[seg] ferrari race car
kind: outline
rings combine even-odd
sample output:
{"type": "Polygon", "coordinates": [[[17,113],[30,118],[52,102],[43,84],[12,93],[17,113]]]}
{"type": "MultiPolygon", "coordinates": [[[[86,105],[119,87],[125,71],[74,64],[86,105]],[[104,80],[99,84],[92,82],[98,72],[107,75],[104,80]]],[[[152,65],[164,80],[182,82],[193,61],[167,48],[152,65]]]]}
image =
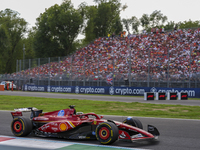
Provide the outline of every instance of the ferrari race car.
{"type": "Polygon", "coordinates": [[[143,130],[143,126],[141,122],[136,118],[128,117],[122,122],[115,121],[102,119],[104,116],[99,116],[94,113],[85,113],[80,112],[76,113],[75,106],[70,104],[70,108],[51,112],[43,113],[42,114],[42,110],[39,110],[33,107],[25,108],[15,109],[15,112],[11,112],[13,119],[11,125],[11,129],[14,135],[20,137],[29,135],[30,133],[36,136],[47,137],[54,137],[70,139],[96,139],[102,144],[110,144],[118,140],[132,142],[140,140],[153,140],[157,139],[160,134],[156,127],[152,126],[153,125],[148,125],[148,131],[143,130]],[[31,112],[30,118],[22,116],[22,112],[29,111],[31,112]]]}

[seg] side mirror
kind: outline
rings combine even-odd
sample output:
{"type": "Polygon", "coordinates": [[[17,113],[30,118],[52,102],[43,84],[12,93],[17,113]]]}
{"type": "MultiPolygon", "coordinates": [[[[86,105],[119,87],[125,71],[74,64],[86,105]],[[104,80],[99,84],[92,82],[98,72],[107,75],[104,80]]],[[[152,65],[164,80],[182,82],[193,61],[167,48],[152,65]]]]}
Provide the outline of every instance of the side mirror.
{"type": "Polygon", "coordinates": [[[101,120],[103,117],[104,116],[100,116],[101,120]]]}

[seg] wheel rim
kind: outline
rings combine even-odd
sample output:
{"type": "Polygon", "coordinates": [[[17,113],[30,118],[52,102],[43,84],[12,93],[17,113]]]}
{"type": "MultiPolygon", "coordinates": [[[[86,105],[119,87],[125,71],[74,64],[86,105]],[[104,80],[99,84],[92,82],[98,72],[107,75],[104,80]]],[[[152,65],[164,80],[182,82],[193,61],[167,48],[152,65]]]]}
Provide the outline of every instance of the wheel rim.
{"type": "Polygon", "coordinates": [[[22,126],[21,122],[17,121],[16,121],[13,126],[14,126],[14,131],[16,132],[20,132],[22,130],[22,126]]]}
{"type": "Polygon", "coordinates": [[[99,135],[101,139],[105,140],[109,138],[110,136],[110,131],[107,129],[109,128],[103,127],[99,130],[99,135]]]}

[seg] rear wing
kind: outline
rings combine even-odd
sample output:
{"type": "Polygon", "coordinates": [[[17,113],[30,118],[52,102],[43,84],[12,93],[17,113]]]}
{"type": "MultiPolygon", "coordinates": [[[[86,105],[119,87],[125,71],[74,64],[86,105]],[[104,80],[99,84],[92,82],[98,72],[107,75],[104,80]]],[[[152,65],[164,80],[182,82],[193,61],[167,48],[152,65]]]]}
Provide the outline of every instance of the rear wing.
{"type": "Polygon", "coordinates": [[[15,109],[14,108],[15,112],[11,112],[11,114],[13,118],[19,116],[23,116],[22,113],[23,112],[29,112],[33,113],[33,111],[37,111],[38,109],[34,107],[30,107],[26,108],[19,108],[15,109]]]}
{"type": "Polygon", "coordinates": [[[33,107],[30,107],[26,108],[20,108],[14,109],[15,111],[20,112],[31,112],[33,110],[39,110],[37,108],[33,107]]]}

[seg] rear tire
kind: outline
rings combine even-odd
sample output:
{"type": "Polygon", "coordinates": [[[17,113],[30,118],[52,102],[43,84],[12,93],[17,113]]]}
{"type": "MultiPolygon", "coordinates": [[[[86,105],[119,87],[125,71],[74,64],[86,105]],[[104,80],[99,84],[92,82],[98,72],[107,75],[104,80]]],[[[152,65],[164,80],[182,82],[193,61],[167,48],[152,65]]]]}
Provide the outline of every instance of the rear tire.
{"type": "Polygon", "coordinates": [[[136,118],[129,118],[129,117],[122,122],[125,123],[129,125],[134,126],[138,128],[143,129],[143,126],[140,120],[136,118]]]}
{"type": "Polygon", "coordinates": [[[117,132],[119,132],[118,128],[114,123],[110,122],[104,122],[100,124],[99,124],[96,129],[96,137],[98,141],[102,144],[111,144],[117,140],[119,135],[119,133],[117,132]]]}
{"type": "Polygon", "coordinates": [[[23,117],[18,117],[14,118],[11,124],[11,128],[12,132],[15,136],[21,137],[26,136],[31,133],[33,126],[32,127],[32,122],[29,118],[23,117]]]}

